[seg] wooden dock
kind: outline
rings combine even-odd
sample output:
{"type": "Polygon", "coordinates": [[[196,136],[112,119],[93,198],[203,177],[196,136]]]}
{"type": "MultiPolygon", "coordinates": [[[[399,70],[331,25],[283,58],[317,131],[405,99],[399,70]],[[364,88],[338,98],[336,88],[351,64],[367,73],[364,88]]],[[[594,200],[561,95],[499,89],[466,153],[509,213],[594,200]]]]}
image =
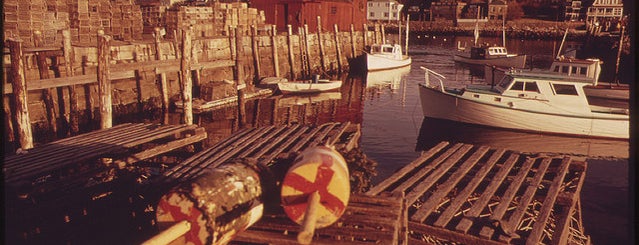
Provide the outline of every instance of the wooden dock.
{"type": "Polygon", "coordinates": [[[405,192],[408,211],[410,236],[408,240],[410,244],[434,244],[442,243],[465,244],[590,244],[590,238],[585,235],[581,221],[580,192],[585,178],[586,164],[567,156],[556,156],[525,154],[508,150],[459,143],[451,145],[447,142],[441,142],[401,169],[384,181],[373,187],[367,194],[374,196],[386,192],[405,192]]]}
{"type": "Polygon", "coordinates": [[[82,234],[82,226],[91,227],[87,224],[99,224],[101,215],[108,215],[127,217],[128,213],[121,214],[109,205],[116,195],[126,200],[132,189],[137,177],[134,173],[143,168],[132,167],[133,164],[200,142],[207,137],[206,130],[196,125],[168,125],[125,123],[113,127],[59,140],[30,149],[23,153],[4,157],[4,164],[3,168],[7,217],[5,221],[12,226],[7,227],[7,241],[31,244],[47,243],[48,239],[60,239],[68,233],[76,232],[82,234]]]}

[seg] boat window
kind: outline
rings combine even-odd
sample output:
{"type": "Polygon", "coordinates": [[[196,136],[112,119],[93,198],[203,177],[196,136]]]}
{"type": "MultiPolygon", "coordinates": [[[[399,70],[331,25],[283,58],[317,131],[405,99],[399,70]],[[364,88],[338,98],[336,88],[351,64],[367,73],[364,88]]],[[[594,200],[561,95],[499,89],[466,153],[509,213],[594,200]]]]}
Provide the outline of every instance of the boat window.
{"type": "Polygon", "coordinates": [[[539,93],[539,90],[537,85],[536,82],[526,82],[525,85],[525,89],[523,90],[531,92],[535,92],[539,93]]]}
{"type": "Polygon", "coordinates": [[[585,68],[581,68],[579,73],[582,75],[587,75],[587,69],[585,68]]]}
{"type": "Polygon", "coordinates": [[[571,75],[572,74],[577,74],[577,67],[572,67],[571,75]]]}
{"type": "Polygon", "coordinates": [[[564,84],[552,84],[552,86],[556,94],[561,95],[578,95],[577,91],[574,85],[564,84]]]}
{"type": "Polygon", "coordinates": [[[379,52],[380,51],[380,47],[378,46],[373,46],[372,49],[373,52],[379,52]]]}
{"type": "Polygon", "coordinates": [[[393,49],[392,47],[384,47],[384,52],[392,53],[393,49]]]}
{"type": "Polygon", "coordinates": [[[559,70],[559,66],[555,66],[554,68],[554,72],[557,72],[558,74],[559,70]]]}
{"type": "Polygon", "coordinates": [[[562,73],[568,73],[569,69],[569,67],[567,66],[563,66],[562,69],[562,73]]]}
{"type": "Polygon", "coordinates": [[[515,90],[522,91],[524,90],[524,83],[522,82],[515,82],[511,88],[511,90],[515,90]]]}
{"type": "Polygon", "coordinates": [[[509,76],[504,76],[500,82],[498,86],[502,88],[503,89],[507,89],[510,84],[511,84],[514,79],[513,77],[509,76]]]}

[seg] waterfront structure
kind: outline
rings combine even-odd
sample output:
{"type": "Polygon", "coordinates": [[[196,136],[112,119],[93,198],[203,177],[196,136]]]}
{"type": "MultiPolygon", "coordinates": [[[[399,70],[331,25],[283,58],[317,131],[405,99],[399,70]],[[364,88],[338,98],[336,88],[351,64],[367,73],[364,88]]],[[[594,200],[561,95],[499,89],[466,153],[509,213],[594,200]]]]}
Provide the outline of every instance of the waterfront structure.
{"type": "Polygon", "coordinates": [[[491,20],[503,20],[506,18],[508,7],[507,3],[505,1],[497,0],[493,0],[495,1],[491,1],[488,5],[488,19],[491,20]]]}
{"type": "Polygon", "coordinates": [[[441,1],[432,2],[430,9],[430,20],[453,20],[453,21],[457,19],[457,10],[458,2],[453,0],[439,0],[441,1]]]}
{"type": "Polygon", "coordinates": [[[329,0],[314,1],[308,0],[264,0],[260,1],[252,1],[250,6],[256,8],[265,12],[265,22],[275,24],[278,31],[286,31],[287,25],[291,25],[294,30],[305,25],[315,26],[317,22],[317,17],[320,16],[323,21],[322,25],[330,27],[337,24],[341,31],[345,31],[350,29],[350,25],[353,24],[356,30],[361,30],[366,22],[366,0],[355,0],[351,1],[329,0]]]}
{"type": "Polygon", "coordinates": [[[565,5],[565,9],[564,14],[565,12],[564,20],[567,21],[579,21],[583,20],[583,11],[582,1],[574,0],[566,0],[565,5]]]}
{"type": "Polygon", "coordinates": [[[602,26],[604,30],[608,30],[617,22],[622,20],[623,14],[623,0],[596,0],[588,9],[586,16],[586,23],[589,28],[591,25],[598,26],[602,26]]]}
{"type": "Polygon", "coordinates": [[[392,0],[388,1],[382,0],[375,0],[367,2],[367,21],[382,21],[395,22],[400,20],[401,11],[404,5],[396,1],[392,0]]]}

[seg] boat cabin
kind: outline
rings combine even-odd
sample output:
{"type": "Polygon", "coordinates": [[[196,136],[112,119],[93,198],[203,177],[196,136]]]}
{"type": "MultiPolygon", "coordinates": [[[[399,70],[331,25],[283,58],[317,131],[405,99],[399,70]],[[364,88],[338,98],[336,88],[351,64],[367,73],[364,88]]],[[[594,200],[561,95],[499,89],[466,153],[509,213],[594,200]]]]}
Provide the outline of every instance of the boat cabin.
{"type": "Polygon", "coordinates": [[[471,47],[471,59],[486,59],[498,57],[504,57],[508,56],[507,50],[505,47],[497,46],[483,46],[479,47],[471,47]]]}
{"type": "Polygon", "coordinates": [[[401,46],[398,44],[372,44],[370,52],[371,54],[380,55],[395,59],[402,59],[402,53],[401,46]]]}
{"type": "Polygon", "coordinates": [[[597,85],[598,80],[601,70],[601,64],[602,62],[598,59],[577,59],[565,58],[561,57],[551,63],[550,71],[553,73],[562,74],[560,75],[575,77],[587,78],[593,82],[593,85],[597,85]]]}

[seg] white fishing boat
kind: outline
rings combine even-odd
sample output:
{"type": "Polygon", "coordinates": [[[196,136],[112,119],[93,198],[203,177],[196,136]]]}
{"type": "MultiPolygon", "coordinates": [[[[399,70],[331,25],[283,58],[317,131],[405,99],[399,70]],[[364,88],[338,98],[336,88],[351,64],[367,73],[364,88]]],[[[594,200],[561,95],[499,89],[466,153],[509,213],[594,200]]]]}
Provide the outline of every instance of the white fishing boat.
{"type": "Polygon", "coordinates": [[[391,69],[408,66],[412,63],[411,57],[402,53],[401,45],[397,44],[372,44],[369,52],[365,53],[366,65],[368,71],[373,71],[391,69]]]}
{"type": "MultiPolygon", "coordinates": [[[[518,54],[508,53],[505,40],[505,25],[502,21],[503,41],[502,46],[494,45],[490,45],[486,43],[481,44],[478,42],[479,38],[479,31],[478,22],[481,10],[477,10],[477,18],[475,23],[474,36],[474,42],[469,52],[464,52],[453,56],[453,60],[457,62],[473,65],[486,65],[519,68],[525,68],[527,56],[524,54],[518,54]]],[[[466,50],[465,45],[463,50],[457,49],[461,51],[466,50]]]]}
{"type": "Polygon", "coordinates": [[[445,87],[443,81],[445,77],[435,72],[422,67],[425,71],[425,83],[419,83],[420,97],[424,116],[429,117],[515,130],[594,137],[629,139],[629,113],[627,109],[606,107],[590,105],[583,90],[584,86],[591,84],[588,80],[551,74],[521,71],[510,71],[497,83],[493,85],[470,85],[464,88],[453,89],[445,87]],[[436,79],[440,82],[433,84],[429,83],[431,77],[436,79]]]}
{"type": "MultiPolygon", "coordinates": [[[[596,58],[580,59],[560,56],[554,60],[548,70],[542,69],[532,69],[537,73],[545,73],[564,76],[571,78],[578,78],[590,83],[583,87],[585,93],[587,97],[593,97],[605,99],[620,100],[629,100],[629,86],[625,84],[619,84],[600,82],[599,79],[602,69],[601,67],[602,61],[596,58]]],[[[499,81],[509,69],[504,67],[499,67],[485,66],[485,78],[487,82],[499,81]]]]}
{"type": "Polygon", "coordinates": [[[315,79],[311,80],[293,81],[283,82],[277,83],[278,88],[281,93],[286,94],[293,94],[316,93],[321,92],[334,91],[339,90],[342,84],[341,80],[315,79]]]}

